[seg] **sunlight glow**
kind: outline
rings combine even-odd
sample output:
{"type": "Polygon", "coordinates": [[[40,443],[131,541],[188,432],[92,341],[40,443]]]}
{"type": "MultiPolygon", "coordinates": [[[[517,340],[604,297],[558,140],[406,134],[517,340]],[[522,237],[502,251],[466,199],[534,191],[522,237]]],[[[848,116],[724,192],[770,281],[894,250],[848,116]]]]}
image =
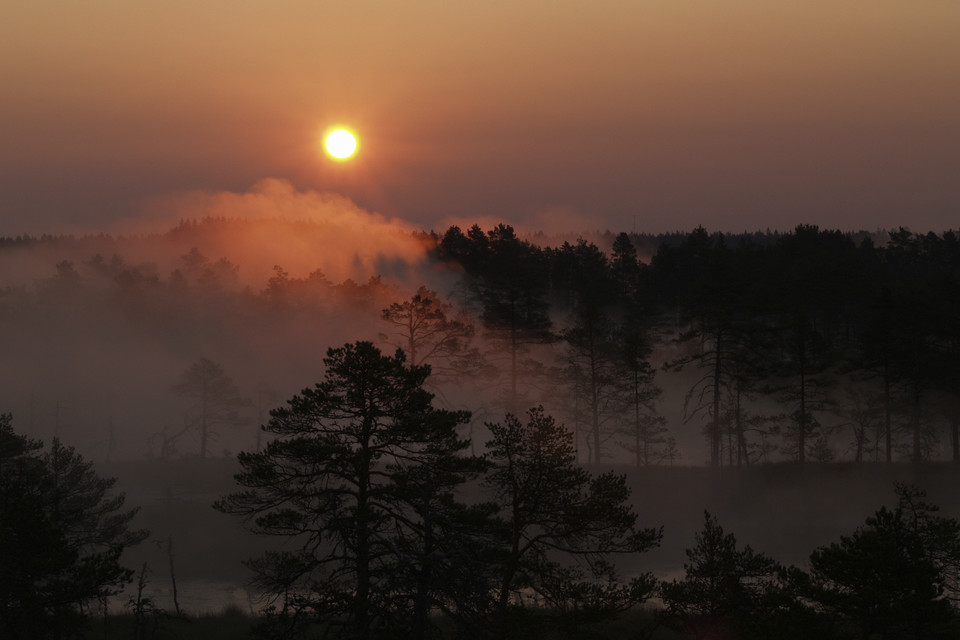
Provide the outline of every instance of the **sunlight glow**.
{"type": "Polygon", "coordinates": [[[333,131],[327,135],[325,142],[325,147],[328,153],[334,158],[340,160],[345,160],[350,158],[355,152],[358,147],[356,137],[350,131],[341,128],[333,131]]]}

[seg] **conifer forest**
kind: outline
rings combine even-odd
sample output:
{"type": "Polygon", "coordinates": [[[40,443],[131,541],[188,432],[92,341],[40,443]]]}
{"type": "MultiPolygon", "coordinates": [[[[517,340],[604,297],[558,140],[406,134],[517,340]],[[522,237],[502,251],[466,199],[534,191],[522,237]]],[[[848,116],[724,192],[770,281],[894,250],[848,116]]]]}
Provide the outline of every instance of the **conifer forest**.
{"type": "Polygon", "coordinates": [[[340,241],[314,220],[207,218],[182,222],[159,234],[0,237],[0,638],[379,638],[923,639],[960,638],[960,239],[955,231],[916,233],[906,229],[851,232],[801,225],[789,232],[719,233],[705,229],[657,235],[607,231],[571,236],[519,232],[507,224],[429,231],[371,225],[340,241]]]}

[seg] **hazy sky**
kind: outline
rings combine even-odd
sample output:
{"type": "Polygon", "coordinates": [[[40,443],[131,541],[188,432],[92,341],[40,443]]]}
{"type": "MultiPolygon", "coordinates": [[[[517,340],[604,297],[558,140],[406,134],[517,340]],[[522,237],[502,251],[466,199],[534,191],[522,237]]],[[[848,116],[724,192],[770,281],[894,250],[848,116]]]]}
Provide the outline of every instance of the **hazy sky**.
{"type": "Polygon", "coordinates": [[[290,181],[299,191],[336,191],[365,208],[427,228],[442,228],[451,221],[504,220],[520,226],[660,231],[695,227],[734,231],[812,224],[845,229],[909,226],[916,230],[956,228],[960,204],[960,2],[953,0],[641,0],[472,2],[329,0],[35,0],[4,2],[0,21],[0,235],[97,228],[140,219],[155,206],[193,190],[245,192],[264,177],[290,181]],[[320,133],[338,121],[354,126],[361,139],[360,154],[351,162],[335,164],[320,153],[320,133]]]}

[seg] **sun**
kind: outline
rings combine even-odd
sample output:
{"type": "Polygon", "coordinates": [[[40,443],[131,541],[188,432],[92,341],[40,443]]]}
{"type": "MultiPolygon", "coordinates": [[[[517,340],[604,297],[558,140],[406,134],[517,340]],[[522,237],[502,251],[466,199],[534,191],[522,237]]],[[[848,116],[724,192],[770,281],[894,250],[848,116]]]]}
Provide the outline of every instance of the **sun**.
{"type": "Polygon", "coordinates": [[[338,160],[346,160],[353,156],[357,150],[358,144],[355,135],[346,129],[338,128],[329,133],[326,137],[325,142],[325,147],[328,154],[338,160]]]}

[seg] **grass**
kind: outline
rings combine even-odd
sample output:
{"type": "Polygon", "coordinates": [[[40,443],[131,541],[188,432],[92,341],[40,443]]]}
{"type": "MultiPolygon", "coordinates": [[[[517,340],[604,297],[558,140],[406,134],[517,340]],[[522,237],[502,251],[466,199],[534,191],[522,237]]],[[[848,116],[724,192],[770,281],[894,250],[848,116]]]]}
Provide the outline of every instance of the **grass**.
{"type": "MultiPolygon", "coordinates": [[[[147,615],[139,627],[133,614],[112,615],[106,618],[91,618],[84,637],[90,640],[239,640],[253,637],[252,632],[260,619],[231,606],[219,614],[185,615],[179,617],[162,613],[147,615]]],[[[642,609],[626,612],[614,620],[583,631],[596,640],[641,640],[672,640],[681,637],[663,628],[652,630],[652,614],[648,609],[642,609]]],[[[566,637],[562,634],[547,634],[543,636],[539,637],[562,640],[566,637]]]]}
{"type": "Polygon", "coordinates": [[[139,626],[133,614],[113,615],[103,618],[91,618],[88,632],[85,637],[92,640],[234,640],[248,637],[259,619],[236,608],[228,608],[217,614],[186,615],[176,616],[165,613],[155,613],[146,615],[139,626]]]}

